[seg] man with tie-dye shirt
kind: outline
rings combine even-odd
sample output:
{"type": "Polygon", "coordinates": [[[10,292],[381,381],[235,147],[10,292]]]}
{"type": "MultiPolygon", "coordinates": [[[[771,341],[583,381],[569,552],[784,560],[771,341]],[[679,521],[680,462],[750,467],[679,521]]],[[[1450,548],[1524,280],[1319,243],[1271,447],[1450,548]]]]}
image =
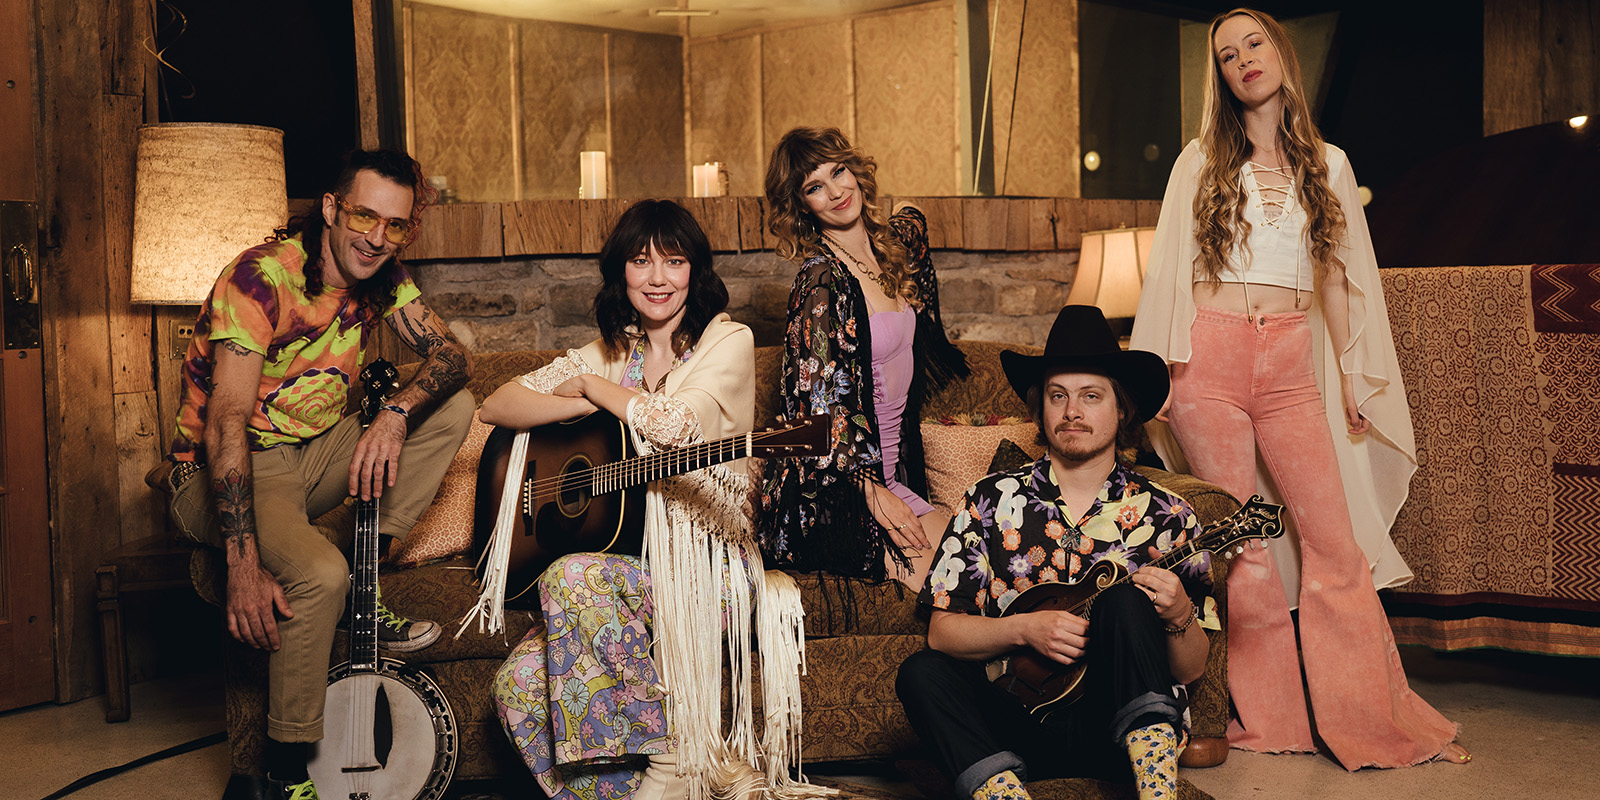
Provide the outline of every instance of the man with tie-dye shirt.
{"type": "MultiPolygon", "coordinates": [[[[404,153],[380,150],[351,152],[333,187],[313,210],[293,218],[264,243],[247,250],[224,269],[202,309],[183,367],[182,401],[166,484],[172,491],[170,512],[177,526],[194,539],[223,548],[228,563],[225,620],[233,637],[270,653],[266,756],[271,797],[312,800],[317,793],[305,770],[309,743],[321,740],[327,664],[350,581],[345,554],[310,522],[352,496],[379,498],[379,534],[403,538],[430,502],[470,423],[474,402],[463,389],[473,368],[470,355],[426,304],[397,256],[418,232],[424,185],[416,162],[404,153]],[[345,413],[352,384],[380,320],[423,359],[414,379],[389,398],[367,428],[345,413]]],[[[401,618],[379,604],[379,647],[407,652],[428,646],[440,635],[436,622],[401,618]]]]}
{"type": "Polygon", "coordinates": [[[981,800],[1024,800],[1027,778],[1081,777],[1134,781],[1142,799],[1175,797],[1177,751],[1184,732],[1184,685],[1203,674],[1209,639],[1196,622],[1200,606],[1177,574],[1149,563],[1199,533],[1196,515],[1186,502],[1118,461],[1117,452],[1136,443],[1139,426],[1159,412],[1169,393],[1168,373],[1162,360],[1150,353],[1122,351],[1097,307],[1072,305],[1061,310],[1041,357],[1005,351],[1001,357],[1010,383],[1027,404],[1048,452],[1040,461],[986,477],[970,488],[938,545],[921,600],[932,609],[927,648],[902,664],[896,687],[909,718],[963,796],[981,800]],[[1030,648],[1063,665],[1086,664],[1081,698],[1040,718],[991,680],[985,665],[1020,648],[1030,648]],[[1100,592],[1086,618],[1064,610],[1045,609],[1002,615],[1023,592],[1042,583],[1078,581],[1099,561],[1110,561],[1133,573],[1131,581],[1100,592]]]}

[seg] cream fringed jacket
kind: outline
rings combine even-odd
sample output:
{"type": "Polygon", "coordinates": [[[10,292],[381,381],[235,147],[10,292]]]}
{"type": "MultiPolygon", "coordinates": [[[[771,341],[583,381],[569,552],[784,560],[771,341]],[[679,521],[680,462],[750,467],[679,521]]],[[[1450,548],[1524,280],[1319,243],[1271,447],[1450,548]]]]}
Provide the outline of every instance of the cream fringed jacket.
{"type": "MultiPolygon", "coordinates": [[[[1339,251],[1349,285],[1350,342],[1344,353],[1335,354],[1318,302],[1310,310],[1315,369],[1339,463],[1356,540],[1365,553],[1378,589],[1408,583],[1413,576],[1388,534],[1406,497],[1417,460],[1409,409],[1396,355],[1374,252],[1350,163],[1342,149],[1324,144],[1330,187],[1346,213],[1345,241],[1339,251]],[[1359,409],[1372,425],[1367,434],[1353,437],[1346,432],[1340,382],[1341,372],[1354,376],[1359,409]]],[[[1197,252],[1193,207],[1204,157],[1195,139],[1179,155],[1168,183],[1129,347],[1155,352],[1169,363],[1187,363],[1191,356],[1190,330],[1197,313],[1192,290],[1197,252]]],[[[1152,420],[1146,428],[1169,469],[1188,472],[1188,465],[1164,423],[1152,420]]],[[[1297,604],[1299,580],[1299,546],[1272,548],[1292,607],[1297,604]]],[[[1278,491],[1258,462],[1257,487],[1268,500],[1279,501],[1278,491]]]]}
{"type": "MultiPolygon", "coordinates": [[[[800,761],[799,675],[803,658],[802,612],[797,584],[782,572],[765,573],[753,535],[749,507],[752,485],[742,460],[653,481],[647,491],[644,550],[655,611],[651,625],[656,643],[652,656],[665,687],[680,772],[688,777],[690,800],[739,794],[738,789],[763,787],[769,796],[792,797],[816,794],[814,788],[790,779],[789,769],[800,761]],[[760,730],[753,712],[752,640],[760,647],[763,718],[760,730]],[[723,666],[725,659],[731,675],[732,727],[722,730],[723,666]]],[[[642,393],[629,402],[626,421],[637,450],[643,454],[750,432],[754,415],[754,345],[751,330],[720,313],[707,325],[689,358],[669,372],[660,393],[642,393]]],[[[547,392],[574,375],[591,372],[614,383],[622,382],[629,358],[606,359],[599,339],[519,380],[531,390],[547,392]]]]}

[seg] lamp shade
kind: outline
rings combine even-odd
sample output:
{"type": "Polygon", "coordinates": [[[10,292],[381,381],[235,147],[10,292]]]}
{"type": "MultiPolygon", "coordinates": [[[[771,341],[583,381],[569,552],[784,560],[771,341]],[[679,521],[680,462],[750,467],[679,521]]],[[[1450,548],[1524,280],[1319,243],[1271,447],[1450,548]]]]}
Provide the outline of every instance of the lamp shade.
{"type": "Polygon", "coordinates": [[[132,302],[197,306],[205,300],[222,269],[245,249],[261,243],[272,230],[284,224],[287,214],[282,131],[268,127],[201,123],[166,123],[141,126],[138,130],[131,287],[132,302]]]}
{"type": "Polygon", "coordinates": [[[1155,234],[1153,226],[1085,232],[1082,236],[1079,265],[1066,302],[1070,305],[1078,304],[1099,306],[1107,319],[1130,318],[1135,315],[1143,280],[1155,234]]]}

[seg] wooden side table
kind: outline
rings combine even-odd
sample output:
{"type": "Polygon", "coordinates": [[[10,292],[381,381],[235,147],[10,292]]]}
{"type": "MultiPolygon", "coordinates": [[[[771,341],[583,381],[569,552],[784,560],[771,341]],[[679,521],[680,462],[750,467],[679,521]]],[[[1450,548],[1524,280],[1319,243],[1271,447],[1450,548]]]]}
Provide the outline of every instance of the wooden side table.
{"type": "Polygon", "coordinates": [[[178,589],[193,593],[189,569],[190,556],[195,546],[172,534],[149,537],[125,544],[108,553],[96,572],[97,594],[108,702],[106,722],[126,721],[130,716],[129,671],[122,616],[122,599],[125,594],[178,589]]]}

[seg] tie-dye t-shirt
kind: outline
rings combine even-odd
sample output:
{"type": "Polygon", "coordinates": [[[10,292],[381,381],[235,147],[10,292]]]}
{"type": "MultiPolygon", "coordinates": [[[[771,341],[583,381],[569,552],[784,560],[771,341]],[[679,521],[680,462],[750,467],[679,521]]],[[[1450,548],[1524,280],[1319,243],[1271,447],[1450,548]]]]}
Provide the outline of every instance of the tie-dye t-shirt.
{"type": "MultiPolygon", "coordinates": [[[[310,439],[334,426],[344,414],[350,387],[361,364],[367,339],[374,329],[347,290],[325,286],[319,295],[309,299],[304,292],[305,251],[298,236],[281,241],[262,244],[245,251],[223,271],[201,311],[183,368],[182,398],[172,456],[176,461],[205,461],[203,437],[207,403],[212,391],[213,352],[220,341],[229,341],[265,357],[255,408],[246,429],[251,452],[310,439]]],[[[421,294],[402,266],[394,266],[400,273],[394,304],[383,313],[385,318],[421,294]]]]}

